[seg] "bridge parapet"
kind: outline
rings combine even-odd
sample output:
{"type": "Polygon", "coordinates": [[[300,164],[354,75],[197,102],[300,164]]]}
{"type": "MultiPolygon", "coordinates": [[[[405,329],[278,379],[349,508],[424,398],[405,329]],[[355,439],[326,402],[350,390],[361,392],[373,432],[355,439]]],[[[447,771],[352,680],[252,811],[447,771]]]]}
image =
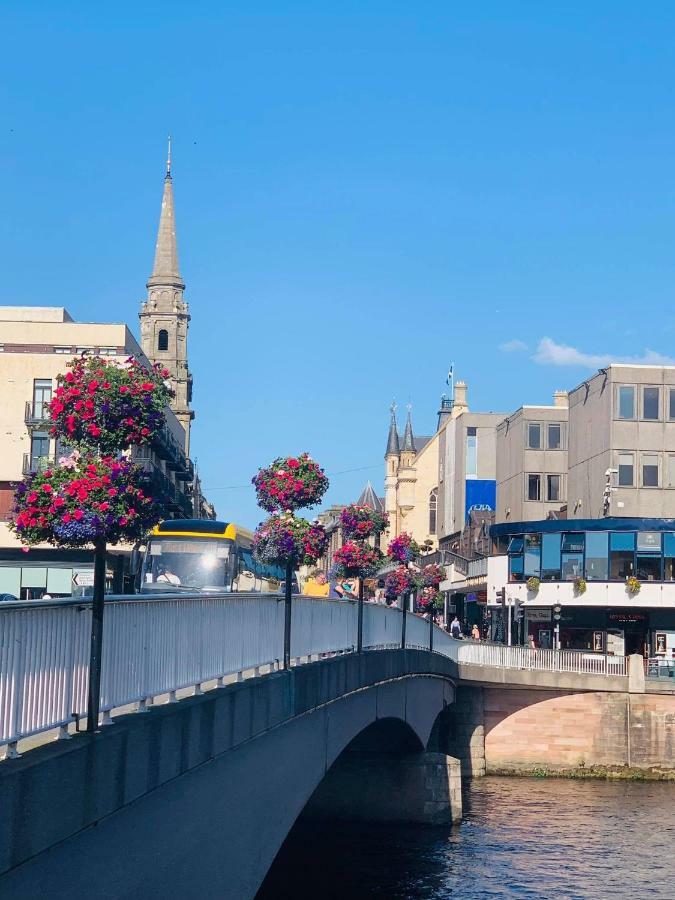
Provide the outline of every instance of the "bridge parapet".
{"type": "MultiPolygon", "coordinates": [[[[105,723],[111,711],[135,703],[143,710],[156,696],[167,695],[174,700],[178,690],[193,689],[199,693],[206,682],[222,686],[226,678],[279,670],[284,656],[284,604],[281,596],[268,594],[180,594],[107,598],[105,611],[101,703],[105,723]]],[[[6,745],[8,757],[15,756],[19,739],[58,727],[66,738],[68,724],[86,716],[88,653],[91,613],[90,602],[67,600],[0,604],[0,746],[6,745]]],[[[528,683],[547,682],[551,672],[593,676],[598,683],[608,676],[626,678],[626,659],[573,651],[535,650],[480,642],[456,640],[424,618],[393,607],[367,603],[363,614],[363,649],[370,651],[398,648],[427,649],[460,664],[460,674],[481,668],[484,680],[519,683],[523,671],[530,673],[528,683]]],[[[355,652],[357,646],[358,612],[356,602],[295,597],[292,606],[291,655],[294,666],[310,662],[322,657],[355,652]]]]}

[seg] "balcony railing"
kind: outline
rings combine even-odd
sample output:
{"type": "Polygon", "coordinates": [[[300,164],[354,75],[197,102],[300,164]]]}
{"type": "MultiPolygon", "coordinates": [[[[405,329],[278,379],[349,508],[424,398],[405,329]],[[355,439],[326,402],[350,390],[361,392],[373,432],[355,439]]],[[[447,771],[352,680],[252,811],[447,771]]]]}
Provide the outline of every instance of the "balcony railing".
{"type": "Polygon", "coordinates": [[[55,463],[55,454],[49,454],[42,456],[35,456],[26,452],[23,456],[22,475],[34,474],[38,472],[43,471],[55,463]]]}
{"type": "Polygon", "coordinates": [[[41,425],[45,423],[49,420],[47,401],[27,401],[25,405],[25,424],[32,427],[41,425]]]}

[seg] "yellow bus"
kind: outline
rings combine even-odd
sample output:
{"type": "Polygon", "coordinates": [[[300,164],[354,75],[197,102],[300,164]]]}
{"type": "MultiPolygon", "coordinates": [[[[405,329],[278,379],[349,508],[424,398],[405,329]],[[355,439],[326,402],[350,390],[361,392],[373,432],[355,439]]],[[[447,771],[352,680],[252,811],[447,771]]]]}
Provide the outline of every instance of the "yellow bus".
{"type": "Polygon", "coordinates": [[[184,519],[163,521],[153,529],[146,546],[141,569],[139,589],[141,593],[184,591],[277,592],[284,573],[280,567],[262,564],[255,560],[252,551],[252,533],[231,523],[213,520],[184,519]]]}

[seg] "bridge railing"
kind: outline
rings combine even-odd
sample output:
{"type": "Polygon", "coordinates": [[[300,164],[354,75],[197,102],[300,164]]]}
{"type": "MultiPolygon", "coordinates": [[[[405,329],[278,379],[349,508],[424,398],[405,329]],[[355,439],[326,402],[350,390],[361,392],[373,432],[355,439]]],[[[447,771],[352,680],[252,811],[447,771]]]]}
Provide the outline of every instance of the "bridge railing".
{"type": "MultiPolygon", "coordinates": [[[[184,593],[106,598],[105,606],[100,710],[106,720],[111,710],[137,703],[143,709],[153,698],[189,688],[199,692],[203,683],[218,682],[251,670],[258,675],[262,666],[276,670],[284,659],[284,601],[278,594],[191,594],[184,593]]],[[[7,745],[9,756],[16,755],[17,740],[57,728],[67,737],[66,725],[86,716],[91,614],[91,601],[69,600],[0,603],[0,746],[7,745]]],[[[625,659],[575,651],[536,650],[470,641],[458,641],[420,616],[402,612],[399,608],[367,603],[363,611],[363,646],[366,651],[401,647],[431,649],[456,661],[484,666],[607,675],[626,675],[625,659]]],[[[295,665],[325,655],[355,651],[357,644],[358,613],[356,602],[293,597],[291,627],[291,658],[295,665]]]]}
{"type": "Polygon", "coordinates": [[[461,664],[472,664],[489,667],[599,675],[627,675],[626,660],[625,656],[613,656],[573,650],[534,649],[529,647],[509,646],[484,642],[464,641],[457,650],[457,661],[461,664]]]}

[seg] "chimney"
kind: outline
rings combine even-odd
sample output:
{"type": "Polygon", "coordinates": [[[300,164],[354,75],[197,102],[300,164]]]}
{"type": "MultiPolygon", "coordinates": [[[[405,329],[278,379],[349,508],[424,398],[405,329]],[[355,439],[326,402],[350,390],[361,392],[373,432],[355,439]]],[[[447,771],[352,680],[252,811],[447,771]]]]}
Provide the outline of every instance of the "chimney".
{"type": "Polygon", "coordinates": [[[562,390],[558,390],[553,393],[554,407],[567,408],[568,406],[568,395],[566,391],[562,390]]]}
{"type": "Polygon", "coordinates": [[[463,413],[468,411],[467,394],[467,384],[463,381],[457,381],[454,386],[454,390],[453,411],[452,409],[453,418],[455,418],[463,413]]]}

